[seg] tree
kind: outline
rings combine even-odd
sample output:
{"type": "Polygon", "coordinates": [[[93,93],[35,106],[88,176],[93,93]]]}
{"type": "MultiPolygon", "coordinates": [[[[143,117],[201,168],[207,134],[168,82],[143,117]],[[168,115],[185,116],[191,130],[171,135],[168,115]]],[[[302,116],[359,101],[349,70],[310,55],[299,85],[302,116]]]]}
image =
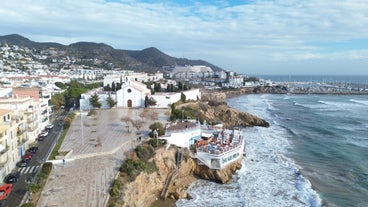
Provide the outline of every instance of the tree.
{"type": "Polygon", "coordinates": [[[61,89],[66,89],[66,85],[64,83],[60,82],[55,82],[55,85],[61,89]]]}
{"type": "Polygon", "coordinates": [[[146,109],[148,106],[152,106],[156,105],[157,101],[154,99],[152,98],[154,97],[148,97],[148,95],[146,95],[145,98],[145,103],[144,101],[145,107],[146,109]]]}
{"type": "Polygon", "coordinates": [[[65,98],[63,94],[57,93],[59,94],[56,94],[52,96],[50,101],[52,104],[53,105],[54,105],[56,109],[58,109],[63,105],[65,105],[65,98]]]}
{"type": "Polygon", "coordinates": [[[140,119],[141,117],[142,122],[144,122],[144,118],[148,116],[148,111],[149,113],[148,109],[144,109],[139,115],[140,119]]]}
{"type": "Polygon", "coordinates": [[[184,103],[185,103],[186,99],[186,97],[184,93],[182,91],[180,100],[184,103]]]}
{"type": "Polygon", "coordinates": [[[182,82],[178,82],[178,87],[179,91],[183,90],[183,86],[182,82]]]}
{"type": "Polygon", "coordinates": [[[116,91],[116,87],[115,82],[112,82],[111,91],[116,91]]]}
{"type": "Polygon", "coordinates": [[[116,91],[121,89],[122,85],[121,83],[117,83],[116,86],[116,91]]]}
{"type": "Polygon", "coordinates": [[[128,116],[123,116],[120,120],[123,122],[125,122],[128,133],[130,133],[130,124],[128,123],[132,122],[132,119],[128,116]]]}
{"type": "Polygon", "coordinates": [[[110,108],[112,108],[118,103],[112,98],[111,94],[109,94],[106,100],[108,105],[109,105],[110,108]]]}
{"type": "Polygon", "coordinates": [[[158,134],[158,136],[161,136],[165,134],[165,130],[162,124],[163,123],[157,122],[154,123],[149,126],[149,129],[151,129],[151,133],[150,134],[152,133],[153,136],[153,131],[156,130],[157,130],[158,134]]]}
{"type": "Polygon", "coordinates": [[[136,120],[131,120],[131,122],[134,128],[135,127],[136,128],[138,132],[139,132],[139,131],[143,125],[144,122],[143,121],[139,119],[134,119],[136,120]]]}
{"type": "Polygon", "coordinates": [[[145,97],[145,100],[144,103],[146,109],[148,106],[148,101],[149,99],[147,94],[145,97]]]}
{"type": "Polygon", "coordinates": [[[108,84],[104,87],[104,91],[111,91],[111,89],[110,84],[108,84]]]}
{"type": "Polygon", "coordinates": [[[90,98],[90,104],[95,108],[101,108],[101,104],[102,105],[99,99],[99,97],[97,93],[95,92],[90,98]]]}
{"type": "Polygon", "coordinates": [[[161,92],[162,91],[161,84],[160,83],[156,83],[155,81],[154,86],[154,91],[157,92],[161,92]]]}

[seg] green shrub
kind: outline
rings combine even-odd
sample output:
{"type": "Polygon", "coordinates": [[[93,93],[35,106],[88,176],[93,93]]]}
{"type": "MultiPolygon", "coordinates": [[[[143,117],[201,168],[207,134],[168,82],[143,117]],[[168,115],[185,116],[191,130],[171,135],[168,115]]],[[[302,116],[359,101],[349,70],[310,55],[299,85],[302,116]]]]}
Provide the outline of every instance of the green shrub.
{"type": "Polygon", "coordinates": [[[121,182],[119,179],[115,179],[113,182],[110,192],[110,194],[112,197],[116,197],[119,196],[120,192],[121,182]]]}
{"type": "Polygon", "coordinates": [[[135,151],[138,157],[142,160],[147,161],[153,156],[154,152],[154,150],[151,145],[147,145],[143,146],[144,145],[140,145],[135,148],[135,151]]]}
{"type": "Polygon", "coordinates": [[[33,203],[26,203],[21,206],[22,207],[35,207],[37,206],[33,203]]]}
{"type": "Polygon", "coordinates": [[[39,192],[42,188],[42,186],[36,183],[32,183],[28,185],[29,192],[30,191],[33,193],[39,192]]]}
{"type": "Polygon", "coordinates": [[[42,174],[43,173],[50,174],[50,173],[52,169],[52,164],[53,166],[52,162],[47,162],[45,163],[44,163],[41,169],[42,174]]]}
{"type": "Polygon", "coordinates": [[[148,144],[155,148],[159,147],[165,144],[166,142],[166,141],[154,138],[152,138],[148,140],[148,144]]]}
{"type": "Polygon", "coordinates": [[[147,167],[146,163],[140,160],[134,160],[130,158],[129,158],[122,164],[119,170],[121,171],[119,172],[123,172],[127,174],[132,178],[136,176],[141,172],[146,170],[147,168],[147,167]]]}

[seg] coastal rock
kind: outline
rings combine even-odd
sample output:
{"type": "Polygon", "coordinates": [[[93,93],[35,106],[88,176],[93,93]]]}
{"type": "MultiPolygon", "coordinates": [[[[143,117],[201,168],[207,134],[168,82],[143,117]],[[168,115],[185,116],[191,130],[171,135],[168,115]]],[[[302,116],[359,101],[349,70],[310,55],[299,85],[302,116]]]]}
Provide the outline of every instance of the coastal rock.
{"type": "Polygon", "coordinates": [[[226,128],[231,128],[235,126],[241,127],[260,126],[265,127],[269,127],[269,123],[263,119],[249,113],[238,110],[230,107],[225,103],[212,102],[203,102],[184,104],[179,107],[188,107],[192,109],[197,111],[198,118],[205,120],[208,122],[212,122],[221,121],[226,128]]]}
{"type": "Polygon", "coordinates": [[[197,166],[194,171],[194,174],[200,178],[213,181],[218,183],[222,183],[223,184],[228,182],[231,180],[233,173],[242,168],[241,160],[235,161],[237,162],[232,163],[223,169],[221,170],[217,170],[209,169],[207,166],[203,165],[197,165],[197,166]]]}

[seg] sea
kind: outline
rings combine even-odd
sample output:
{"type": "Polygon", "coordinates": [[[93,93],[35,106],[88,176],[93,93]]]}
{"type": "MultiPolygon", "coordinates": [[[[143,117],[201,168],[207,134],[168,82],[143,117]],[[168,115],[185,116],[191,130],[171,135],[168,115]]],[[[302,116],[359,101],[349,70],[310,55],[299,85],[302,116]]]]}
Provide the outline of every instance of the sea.
{"type": "MultiPolygon", "coordinates": [[[[194,198],[190,200],[178,200],[175,206],[182,207],[202,206],[207,207],[223,206],[230,207],[301,207],[308,206],[317,207],[321,206],[332,207],[368,207],[368,95],[329,95],[253,94],[228,99],[228,105],[234,108],[257,115],[270,123],[270,127],[251,127],[243,129],[244,136],[246,140],[246,155],[242,161],[242,167],[228,184],[219,184],[204,180],[198,180],[189,187],[187,192],[194,198]]],[[[347,81],[354,82],[350,77],[347,81]]],[[[289,76],[284,78],[289,81],[289,76]]],[[[362,80],[360,76],[357,81],[362,80]]],[[[316,81],[321,79],[315,77],[316,81]]]]}

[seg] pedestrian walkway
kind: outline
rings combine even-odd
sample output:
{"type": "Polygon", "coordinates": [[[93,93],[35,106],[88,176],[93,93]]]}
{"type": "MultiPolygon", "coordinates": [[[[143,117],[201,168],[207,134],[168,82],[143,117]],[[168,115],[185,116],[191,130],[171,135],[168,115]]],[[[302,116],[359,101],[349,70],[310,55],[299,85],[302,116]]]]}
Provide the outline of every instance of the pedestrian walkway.
{"type": "Polygon", "coordinates": [[[109,110],[98,110],[98,113],[93,117],[79,114],[75,117],[69,130],[59,151],[72,151],[66,160],[65,165],[61,161],[54,165],[48,180],[42,192],[37,206],[42,207],[49,206],[68,207],[72,206],[85,207],[101,207],[106,205],[109,197],[109,190],[112,183],[118,173],[119,168],[125,158],[126,152],[130,151],[138,144],[137,137],[141,135],[144,140],[147,137],[149,125],[156,121],[165,122],[167,118],[165,115],[166,110],[154,109],[147,111],[145,118],[141,118],[142,109],[111,109],[109,110]],[[137,129],[130,124],[129,133],[125,122],[121,121],[122,117],[129,117],[132,119],[141,119],[145,121],[141,129],[141,134],[137,135],[137,129]],[[156,112],[158,115],[151,115],[156,112]]]}
{"type": "Polygon", "coordinates": [[[36,173],[40,166],[40,165],[36,166],[30,166],[19,168],[18,169],[18,173],[19,171],[21,175],[26,174],[31,174],[36,173]]]}

